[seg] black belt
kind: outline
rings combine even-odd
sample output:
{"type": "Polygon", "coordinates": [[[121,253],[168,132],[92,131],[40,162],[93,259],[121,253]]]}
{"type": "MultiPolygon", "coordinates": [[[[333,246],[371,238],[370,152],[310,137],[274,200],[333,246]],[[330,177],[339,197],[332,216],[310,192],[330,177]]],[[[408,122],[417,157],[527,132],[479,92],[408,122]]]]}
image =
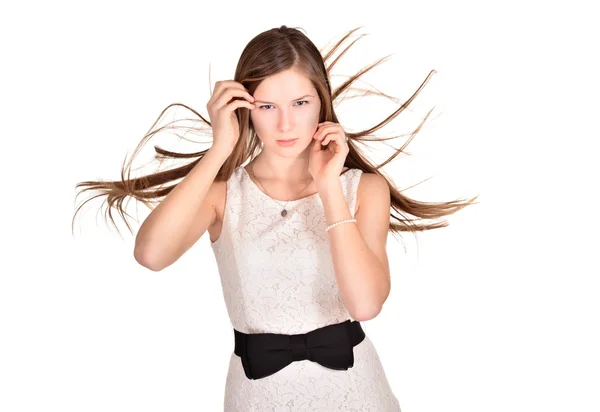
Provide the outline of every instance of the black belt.
{"type": "Polygon", "coordinates": [[[353,347],[363,341],[365,334],[359,322],[348,320],[341,323],[330,325],[302,334],[291,335],[268,333],[245,334],[234,329],[235,343],[234,353],[240,357],[246,376],[250,379],[259,379],[273,374],[295,361],[309,360],[331,369],[340,370],[346,370],[354,365],[353,347]]]}

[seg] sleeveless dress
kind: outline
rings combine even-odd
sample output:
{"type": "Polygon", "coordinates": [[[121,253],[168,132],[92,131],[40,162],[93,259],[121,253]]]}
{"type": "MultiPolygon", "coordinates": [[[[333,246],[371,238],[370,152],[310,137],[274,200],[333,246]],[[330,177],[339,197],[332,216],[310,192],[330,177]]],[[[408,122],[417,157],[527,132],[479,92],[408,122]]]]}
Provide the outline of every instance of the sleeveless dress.
{"type": "MultiPolygon", "coordinates": [[[[342,300],[336,281],[331,253],[323,204],[318,193],[286,203],[287,215],[283,218],[280,214],[286,202],[273,200],[257,186],[243,166],[238,166],[227,183],[225,207],[220,237],[211,244],[217,263],[226,306],[233,329],[246,333],[302,334],[324,326],[352,320],[342,300]]],[[[347,370],[334,370],[308,360],[294,362],[272,375],[252,381],[245,376],[241,360],[232,350],[225,387],[224,412],[293,412],[300,411],[321,412],[344,411],[400,412],[399,402],[391,390],[376,350],[367,333],[365,339],[354,347],[354,365],[347,370]]],[[[344,195],[351,214],[355,214],[357,189],[361,173],[361,169],[351,169],[340,175],[344,195]]],[[[231,336],[233,346],[234,332],[231,336]]]]}

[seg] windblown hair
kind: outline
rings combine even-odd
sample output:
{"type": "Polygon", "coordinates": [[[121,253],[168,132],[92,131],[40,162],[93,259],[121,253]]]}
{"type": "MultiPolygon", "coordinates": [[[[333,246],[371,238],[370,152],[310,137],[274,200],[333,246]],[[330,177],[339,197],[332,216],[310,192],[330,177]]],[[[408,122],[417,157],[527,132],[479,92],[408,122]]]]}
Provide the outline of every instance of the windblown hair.
{"type": "MultiPolygon", "coordinates": [[[[362,35],[343,50],[332,62],[328,63],[334,54],[359,27],[349,31],[324,55],[306,35],[296,28],[290,28],[284,25],[259,34],[248,43],[242,53],[235,72],[234,80],[242,84],[251,95],[266,77],[291,69],[298,70],[310,79],[317,90],[321,103],[319,122],[329,121],[339,123],[334,108],[340,100],[340,95],[345,91],[359,78],[385,60],[387,56],[365,67],[333,90],[330,84],[330,72],[339,60],[362,35]]],[[[388,183],[391,195],[391,219],[389,229],[392,233],[424,231],[448,226],[448,222],[440,218],[450,215],[475,202],[478,196],[465,200],[461,199],[444,202],[422,202],[409,198],[396,188],[379,169],[401,154],[421,128],[432,110],[431,109],[404,145],[382,163],[378,165],[371,164],[358,148],[358,142],[390,140],[398,136],[382,138],[372,134],[394,119],[411,104],[435,72],[433,69],[415,93],[404,103],[380,122],[365,130],[352,133],[347,131],[349,150],[345,163],[348,168],[357,168],[366,173],[375,173],[384,177],[388,183]],[[425,222],[424,219],[440,221],[425,222]]],[[[75,188],[86,187],[81,191],[94,190],[101,192],[80,205],[75,212],[73,222],[78,212],[87,201],[106,194],[107,214],[118,231],[112,215],[112,208],[117,210],[133,235],[122,204],[129,195],[149,207],[169,194],[176,184],[167,184],[184,178],[209,150],[192,153],[176,153],[155,146],[156,158],[193,159],[188,164],[144,176],[131,178],[131,167],[133,160],[148,140],[161,131],[179,127],[169,124],[153,130],[166,111],[173,106],[180,106],[190,111],[210,128],[212,124],[195,110],[182,103],[173,103],[166,107],[139,144],[128,162],[123,164],[120,181],[86,181],[78,183],[75,188]]],[[[216,175],[215,181],[227,181],[235,169],[260,153],[261,143],[251,122],[249,109],[243,107],[235,110],[240,126],[240,135],[235,147],[216,175]]],[[[376,94],[387,98],[391,96],[376,91],[360,89],[367,94],[376,94]]]]}

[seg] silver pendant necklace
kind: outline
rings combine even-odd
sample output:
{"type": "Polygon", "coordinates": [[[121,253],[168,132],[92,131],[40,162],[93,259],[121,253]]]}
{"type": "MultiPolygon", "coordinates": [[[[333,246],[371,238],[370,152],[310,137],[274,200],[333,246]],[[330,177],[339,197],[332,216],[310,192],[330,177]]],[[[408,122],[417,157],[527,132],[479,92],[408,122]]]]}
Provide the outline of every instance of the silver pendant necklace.
{"type": "MultiPolygon", "coordinates": [[[[254,170],[254,162],[251,169],[252,173],[252,174],[263,190],[263,191],[266,195],[266,190],[265,190],[263,185],[259,182],[255,175],[254,170]]],[[[284,217],[286,216],[288,212],[287,213],[286,207],[288,203],[295,199],[291,199],[283,206],[283,210],[281,212],[281,216],[284,217]]],[[[312,182],[311,180],[298,194],[298,195],[304,191],[312,182]]],[[[281,206],[281,204],[267,194],[268,197],[272,200],[276,202],[281,206]]]]}

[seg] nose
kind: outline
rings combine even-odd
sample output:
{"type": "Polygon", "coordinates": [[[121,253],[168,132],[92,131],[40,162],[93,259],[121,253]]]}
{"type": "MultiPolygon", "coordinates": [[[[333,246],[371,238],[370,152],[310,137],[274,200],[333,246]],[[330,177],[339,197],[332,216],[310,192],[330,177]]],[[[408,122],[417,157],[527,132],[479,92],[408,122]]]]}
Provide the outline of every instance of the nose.
{"type": "Polygon", "coordinates": [[[291,113],[290,114],[288,110],[281,109],[283,110],[280,110],[280,114],[278,119],[278,123],[279,131],[283,133],[284,133],[288,132],[292,130],[294,126],[294,120],[291,113]]]}

